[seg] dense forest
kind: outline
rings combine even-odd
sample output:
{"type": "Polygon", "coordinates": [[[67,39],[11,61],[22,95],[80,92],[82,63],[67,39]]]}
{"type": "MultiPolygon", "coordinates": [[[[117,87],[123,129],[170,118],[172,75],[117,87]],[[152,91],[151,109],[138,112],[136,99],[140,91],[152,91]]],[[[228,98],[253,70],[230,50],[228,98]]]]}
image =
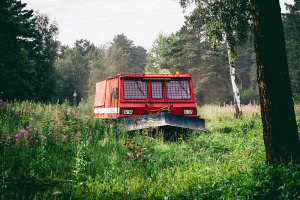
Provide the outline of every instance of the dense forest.
{"type": "MultiPolygon", "coordinates": [[[[1,28],[0,33],[0,87],[2,100],[18,100],[31,99],[43,102],[71,101],[75,91],[77,95],[77,103],[83,98],[93,98],[95,83],[115,74],[128,72],[133,73],[172,73],[178,72],[192,74],[196,97],[198,105],[230,103],[233,99],[228,66],[228,56],[225,44],[217,49],[211,46],[202,36],[203,30],[190,28],[187,24],[175,33],[168,35],[160,33],[149,52],[145,48],[137,45],[122,33],[112,37],[112,41],[97,46],[86,39],[79,39],[74,42],[74,47],[64,46],[57,38],[60,27],[46,15],[27,9],[26,5],[16,0],[0,2],[0,24],[1,28]]],[[[300,53],[299,49],[300,35],[300,15],[290,7],[290,13],[282,15],[285,36],[288,61],[294,101],[300,102],[300,53]]],[[[256,75],[256,63],[253,42],[251,40],[245,45],[237,48],[237,57],[235,62],[238,83],[241,93],[241,101],[243,105],[259,99],[256,75]]]]}

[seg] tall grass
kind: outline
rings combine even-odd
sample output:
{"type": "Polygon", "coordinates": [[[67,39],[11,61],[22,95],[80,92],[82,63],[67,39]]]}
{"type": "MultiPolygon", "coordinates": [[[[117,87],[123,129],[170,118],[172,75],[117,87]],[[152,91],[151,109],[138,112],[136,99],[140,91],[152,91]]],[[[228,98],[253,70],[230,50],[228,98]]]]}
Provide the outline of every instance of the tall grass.
{"type": "MultiPolygon", "coordinates": [[[[44,104],[26,101],[9,103],[1,105],[0,118],[0,199],[7,199],[264,199],[296,199],[300,197],[300,166],[292,163],[287,166],[270,167],[266,165],[265,154],[262,137],[262,127],[258,106],[243,106],[244,117],[237,120],[233,118],[233,107],[204,106],[199,111],[207,123],[208,132],[190,132],[188,139],[180,139],[176,142],[167,141],[162,137],[148,137],[148,129],[139,134],[128,133],[124,127],[111,121],[104,122],[98,119],[93,119],[92,110],[88,101],[82,103],[77,107],[71,107],[67,101],[61,105],[44,104]]],[[[299,104],[295,108],[299,121],[299,104]]]]}

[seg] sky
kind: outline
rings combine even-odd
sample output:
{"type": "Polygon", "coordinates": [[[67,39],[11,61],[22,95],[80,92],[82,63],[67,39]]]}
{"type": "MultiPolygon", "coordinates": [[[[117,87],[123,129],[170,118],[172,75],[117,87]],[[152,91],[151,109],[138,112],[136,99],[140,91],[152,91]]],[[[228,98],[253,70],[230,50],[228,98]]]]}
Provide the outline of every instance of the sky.
{"type": "MultiPolygon", "coordinates": [[[[102,45],[111,41],[118,34],[123,34],[133,41],[135,46],[142,46],[148,50],[150,49],[156,38],[160,33],[169,34],[176,32],[184,25],[184,15],[183,10],[179,4],[179,0],[20,0],[24,3],[27,3],[27,8],[49,16],[51,20],[56,22],[59,28],[59,33],[58,40],[64,45],[74,46],[75,41],[81,39],[86,39],[98,46],[102,45]]],[[[282,12],[286,12],[284,2],[292,4],[294,0],[280,0],[281,8],[282,12]]]]}

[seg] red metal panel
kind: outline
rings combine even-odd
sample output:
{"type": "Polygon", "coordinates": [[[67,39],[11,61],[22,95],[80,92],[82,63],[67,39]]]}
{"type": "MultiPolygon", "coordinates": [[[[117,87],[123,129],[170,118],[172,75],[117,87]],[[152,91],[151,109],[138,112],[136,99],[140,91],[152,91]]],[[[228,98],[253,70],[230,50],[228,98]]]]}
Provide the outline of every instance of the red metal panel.
{"type": "Polygon", "coordinates": [[[104,81],[96,83],[96,88],[95,101],[94,106],[96,107],[100,106],[104,106],[105,104],[105,93],[106,81],[104,81]]]}
{"type": "Polygon", "coordinates": [[[113,88],[118,87],[118,80],[120,80],[116,77],[117,78],[107,80],[106,89],[106,90],[105,108],[106,108],[104,115],[104,118],[116,118],[118,115],[119,114],[118,109],[118,99],[114,99],[113,96],[113,88]]]}

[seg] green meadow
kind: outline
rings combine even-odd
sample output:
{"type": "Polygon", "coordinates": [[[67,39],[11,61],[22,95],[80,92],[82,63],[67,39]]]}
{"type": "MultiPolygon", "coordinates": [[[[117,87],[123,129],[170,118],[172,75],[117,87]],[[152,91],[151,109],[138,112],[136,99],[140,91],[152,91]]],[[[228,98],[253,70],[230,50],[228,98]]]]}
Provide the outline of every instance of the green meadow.
{"type": "MultiPolygon", "coordinates": [[[[209,105],[199,108],[198,112],[206,121],[207,132],[189,132],[186,137],[179,137],[174,140],[165,140],[162,133],[151,136],[151,130],[145,130],[140,133],[130,133],[121,125],[116,124],[112,121],[104,121],[93,118],[93,109],[89,103],[83,100],[78,107],[72,107],[67,101],[61,105],[45,104],[26,101],[6,103],[1,102],[0,113],[0,199],[174,199],[300,199],[300,165],[292,163],[286,165],[266,166],[265,152],[262,134],[262,127],[259,106],[255,105],[243,105],[243,117],[235,120],[233,106],[221,106],[209,105]]],[[[298,127],[300,131],[300,105],[295,105],[298,127]]]]}

